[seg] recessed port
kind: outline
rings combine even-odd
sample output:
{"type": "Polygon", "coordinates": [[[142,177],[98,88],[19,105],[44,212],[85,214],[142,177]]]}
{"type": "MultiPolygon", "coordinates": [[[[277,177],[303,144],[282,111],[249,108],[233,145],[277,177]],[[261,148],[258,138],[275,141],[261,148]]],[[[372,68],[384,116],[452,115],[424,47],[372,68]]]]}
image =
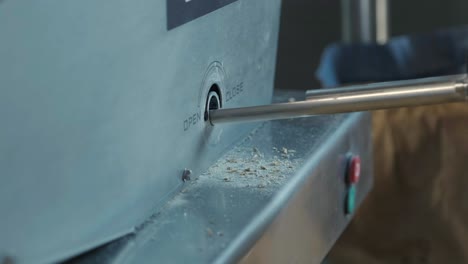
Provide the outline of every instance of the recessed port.
{"type": "Polygon", "coordinates": [[[219,88],[217,84],[213,84],[210,89],[208,93],[205,109],[204,116],[204,120],[207,121],[209,120],[209,111],[214,110],[221,108],[222,108],[222,102],[221,93],[219,88]]]}

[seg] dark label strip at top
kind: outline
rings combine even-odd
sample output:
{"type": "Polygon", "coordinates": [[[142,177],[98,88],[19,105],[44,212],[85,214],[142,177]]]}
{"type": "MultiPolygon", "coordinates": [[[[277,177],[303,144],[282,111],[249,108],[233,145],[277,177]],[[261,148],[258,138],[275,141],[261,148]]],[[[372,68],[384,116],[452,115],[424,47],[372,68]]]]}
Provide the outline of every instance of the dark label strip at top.
{"type": "Polygon", "coordinates": [[[168,30],[172,29],[200,17],[205,15],[222,7],[234,2],[238,0],[167,0],[167,26],[168,30]]]}

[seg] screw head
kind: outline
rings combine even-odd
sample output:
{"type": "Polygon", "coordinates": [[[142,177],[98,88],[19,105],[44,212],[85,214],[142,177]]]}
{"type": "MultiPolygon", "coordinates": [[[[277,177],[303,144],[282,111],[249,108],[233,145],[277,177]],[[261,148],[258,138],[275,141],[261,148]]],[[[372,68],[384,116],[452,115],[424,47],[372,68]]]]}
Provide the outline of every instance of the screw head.
{"type": "Polygon", "coordinates": [[[0,255],[0,263],[3,264],[14,264],[14,261],[12,257],[8,256],[4,256],[3,259],[0,255]]]}
{"type": "Polygon", "coordinates": [[[186,169],[184,169],[182,176],[182,181],[186,182],[187,181],[191,180],[191,178],[192,170],[186,169]]]}

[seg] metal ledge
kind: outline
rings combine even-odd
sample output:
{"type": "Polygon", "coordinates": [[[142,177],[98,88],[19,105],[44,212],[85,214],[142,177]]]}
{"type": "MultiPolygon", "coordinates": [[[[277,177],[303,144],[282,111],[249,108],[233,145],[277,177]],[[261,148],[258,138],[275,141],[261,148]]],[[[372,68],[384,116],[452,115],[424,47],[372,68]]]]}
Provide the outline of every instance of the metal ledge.
{"type": "Polygon", "coordinates": [[[372,164],[370,136],[370,115],[365,112],[347,115],[316,116],[312,118],[267,122],[252,133],[239,145],[224,155],[204,174],[187,182],[183,189],[159,212],[150,219],[133,234],[69,261],[71,263],[151,263],[186,263],[231,263],[239,261],[246,263],[316,263],[321,261],[352,218],[344,213],[346,190],[344,175],[346,168],[346,153],[360,153],[363,164],[361,181],[358,185],[357,204],[362,201],[372,185],[372,164]]]}

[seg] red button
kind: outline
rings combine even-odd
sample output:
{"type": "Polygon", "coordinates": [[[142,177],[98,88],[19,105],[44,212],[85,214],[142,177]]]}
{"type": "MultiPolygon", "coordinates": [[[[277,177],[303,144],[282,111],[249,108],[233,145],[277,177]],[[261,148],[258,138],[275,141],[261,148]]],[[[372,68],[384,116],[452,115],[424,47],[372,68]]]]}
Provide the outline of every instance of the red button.
{"type": "Polygon", "coordinates": [[[357,155],[352,157],[349,164],[348,175],[348,182],[351,184],[355,184],[359,182],[361,171],[361,160],[359,156],[357,155]]]}

